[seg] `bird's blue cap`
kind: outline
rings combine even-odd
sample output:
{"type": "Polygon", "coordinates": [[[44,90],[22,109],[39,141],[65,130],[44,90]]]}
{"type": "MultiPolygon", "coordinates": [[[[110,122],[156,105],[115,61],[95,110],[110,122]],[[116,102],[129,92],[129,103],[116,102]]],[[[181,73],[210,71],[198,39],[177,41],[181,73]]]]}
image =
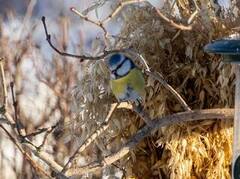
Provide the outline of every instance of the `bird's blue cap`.
{"type": "Polygon", "coordinates": [[[109,66],[113,66],[117,64],[121,61],[122,57],[122,55],[118,53],[117,53],[115,54],[114,54],[109,58],[108,63],[109,66]]]}
{"type": "Polygon", "coordinates": [[[227,62],[235,62],[239,63],[240,61],[240,36],[239,34],[235,34],[231,36],[229,36],[229,37],[214,41],[214,42],[208,44],[204,47],[204,51],[208,53],[220,54],[224,56],[224,61],[227,62]]]}

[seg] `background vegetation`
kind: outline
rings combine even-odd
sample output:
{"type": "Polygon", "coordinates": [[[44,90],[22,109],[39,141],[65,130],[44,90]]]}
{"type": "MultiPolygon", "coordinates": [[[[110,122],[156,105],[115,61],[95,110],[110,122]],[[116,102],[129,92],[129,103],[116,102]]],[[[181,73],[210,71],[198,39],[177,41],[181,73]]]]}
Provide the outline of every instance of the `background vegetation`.
{"type": "MultiPolygon", "coordinates": [[[[81,12],[78,19],[69,19],[67,15],[59,15],[54,22],[46,15],[46,24],[54,45],[61,50],[83,55],[81,59],[62,56],[53,51],[46,40],[42,22],[39,17],[37,21],[32,19],[32,14],[36,1],[30,1],[23,20],[9,10],[2,16],[0,32],[1,80],[1,92],[0,103],[1,109],[0,124],[1,130],[0,141],[0,178],[65,178],[69,177],[82,178],[219,178],[230,178],[232,150],[232,123],[234,99],[234,70],[231,65],[221,63],[221,57],[204,53],[203,47],[212,40],[235,33],[239,32],[239,6],[238,2],[200,0],[196,2],[192,0],[154,1],[133,0],[119,1],[106,1],[97,1],[81,12]],[[123,103],[116,108],[116,100],[111,93],[109,82],[109,74],[102,57],[99,61],[94,57],[106,54],[116,50],[132,49],[143,56],[150,68],[150,72],[145,70],[147,96],[144,103],[144,114],[133,110],[130,104],[123,103]],[[147,126],[141,118],[152,120],[155,126],[147,126]],[[94,60],[88,60],[90,55],[94,60]],[[90,39],[89,34],[95,37],[90,39]],[[101,14],[107,8],[107,12],[101,14]]],[[[142,69],[146,68],[136,56],[135,61],[142,69]]],[[[76,17],[78,7],[72,11],[76,17]]]]}

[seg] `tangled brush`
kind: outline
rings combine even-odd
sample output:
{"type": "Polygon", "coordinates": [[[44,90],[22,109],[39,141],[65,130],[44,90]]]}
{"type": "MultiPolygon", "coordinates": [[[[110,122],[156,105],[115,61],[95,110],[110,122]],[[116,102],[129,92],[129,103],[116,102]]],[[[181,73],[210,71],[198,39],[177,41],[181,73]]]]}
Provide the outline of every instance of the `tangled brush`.
{"type": "MultiPolygon", "coordinates": [[[[125,48],[130,46],[144,56],[151,70],[161,73],[164,78],[185,100],[188,105],[193,109],[200,109],[233,107],[234,91],[234,74],[231,65],[221,63],[220,56],[212,56],[203,52],[203,46],[213,39],[219,38],[233,32],[232,28],[238,20],[223,14],[219,15],[210,2],[206,1],[198,2],[199,14],[194,19],[191,30],[182,31],[178,29],[170,23],[160,17],[152,6],[131,6],[124,8],[122,14],[124,14],[124,26],[120,34],[121,39],[115,43],[116,47],[125,48]]],[[[223,178],[230,178],[232,149],[232,120],[204,120],[171,125],[161,128],[143,141],[132,151],[130,157],[121,159],[119,165],[124,168],[127,177],[146,178],[223,178]]],[[[146,86],[147,96],[144,106],[144,108],[152,119],[182,111],[182,107],[166,89],[157,81],[146,75],[147,87],[146,86]]],[[[102,135],[102,141],[111,141],[111,144],[105,144],[113,150],[120,147],[120,143],[133,135],[143,124],[140,118],[133,113],[125,110],[120,110],[114,114],[110,129],[102,135]]],[[[88,122],[92,120],[95,122],[102,118],[102,114],[106,114],[109,102],[114,100],[109,94],[108,79],[102,78],[109,75],[105,74],[104,64],[97,62],[88,66],[95,66],[94,70],[90,70],[92,82],[97,79],[90,91],[94,91],[94,102],[90,102],[91,106],[85,106],[88,111],[94,111],[98,119],[87,119],[88,122]],[[100,92],[99,85],[106,91],[103,96],[99,97],[100,92]],[[99,108],[100,105],[107,108],[99,108]]],[[[177,6],[183,19],[190,17],[194,10],[193,4],[186,1],[177,1],[177,6]]],[[[165,5],[162,12],[170,15],[171,10],[169,5],[165,5]]],[[[169,17],[175,22],[179,21],[178,17],[169,17]]],[[[93,129],[90,125],[86,128],[93,129]]],[[[85,94],[81,96],[89,96],[85,94]]]]}

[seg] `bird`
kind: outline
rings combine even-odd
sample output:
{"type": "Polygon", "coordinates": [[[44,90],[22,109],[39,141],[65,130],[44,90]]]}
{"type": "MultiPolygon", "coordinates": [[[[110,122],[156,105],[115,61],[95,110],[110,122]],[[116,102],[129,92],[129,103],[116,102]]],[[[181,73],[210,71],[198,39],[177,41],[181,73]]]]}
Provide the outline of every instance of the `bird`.
{"type": "Polygon", "coordinates": [[[134,63],[131,58],[126,55],[127,54],[119,53],[115,53],[110,55],[110,56],[107,60],[107,65],[110,71],[110,84],[112,92],[119,102],[133,102],[137,105],[140,105],[144,99],[145,95],[145,82],[144,77],[142,72],[134,63]]]}

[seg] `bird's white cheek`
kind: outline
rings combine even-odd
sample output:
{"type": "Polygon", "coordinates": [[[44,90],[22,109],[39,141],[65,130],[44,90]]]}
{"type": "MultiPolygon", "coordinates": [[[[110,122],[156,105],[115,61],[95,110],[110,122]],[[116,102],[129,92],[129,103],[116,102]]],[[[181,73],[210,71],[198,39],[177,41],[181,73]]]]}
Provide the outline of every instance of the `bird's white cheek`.
{"type": "Polygon", "coordinates": [[[125,75],[130,71],[131,67],[131,63],[128,59],[127,61],[125,61],[123,65],[117,70],[117,74],[120,76],[124,76],[125,75]]]}

